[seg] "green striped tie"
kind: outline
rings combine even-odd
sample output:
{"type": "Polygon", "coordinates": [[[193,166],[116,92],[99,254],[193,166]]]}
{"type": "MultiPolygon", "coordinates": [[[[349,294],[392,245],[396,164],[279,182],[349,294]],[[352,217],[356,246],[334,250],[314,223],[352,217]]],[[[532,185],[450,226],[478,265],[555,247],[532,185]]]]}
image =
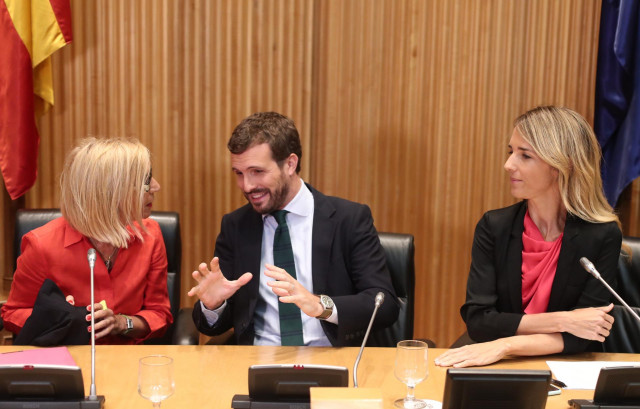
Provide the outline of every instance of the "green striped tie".
{"type": "MultiPolygon", "coordinates": [[[[295,279],[296,277],[296,271],[290,235],[286,220],[286,215],[289,211],[279,210],[272,213],[278,224],[274,236],[273,249],[274,265],[283,269],[295,279]]],[[[303,337],[301,315],[300,309],[294,303],[285,303],[279,302],[280,329],[281,341],[281,345],[286,346],[294,346],[303,345],[303,337]]]]}

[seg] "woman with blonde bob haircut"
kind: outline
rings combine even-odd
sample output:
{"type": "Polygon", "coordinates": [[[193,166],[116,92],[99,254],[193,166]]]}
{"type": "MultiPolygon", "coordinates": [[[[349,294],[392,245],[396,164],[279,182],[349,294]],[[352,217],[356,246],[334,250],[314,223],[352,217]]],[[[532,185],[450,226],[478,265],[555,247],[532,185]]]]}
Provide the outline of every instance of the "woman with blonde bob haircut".
{"type": "Polygon", "coordinates": [[[601,152],[596,137],[588,123],[576,112],[563,107],[545,106],[530,110],[517,119],[508,147],[509,155],[504,167],[509,175],[512,195],[521,201],[509,207],[487,212],[477,225],[472,250],[472,260],[468,279],[466,301],[460,310],[470,337],[474,343],[447,351],[436,359],[436,365],[461,367],[491,364],[509,355],[529,356],[599,350],[613,323],[611,297],[607,289],[581,267],[579,260],[583,256],[592,261],[607,282],[614,284],[622,238],[619,220],[603,195],[600,171],[601,152]]]}
{"type": "Polygon", "coordinates": [[[163,238],[158,223],[149,218],[155,193],[160,190],[160,184],[152,177],[150,151],[137,140],[124,138],[85,138],[68,155],[61,177],[61,217],[23,236],[22,247],[9,298],[2,310],[2,316],[6,327],[14,333],[19,333],[32,311],[39,290],[46,278],[54,282],[73,304],[86,305],[90,312],[90,290],[87,278],[87,250],[95,248],[102,261],[95,264],[95,298],[104,302],[95,304],[95,323],[96,339],[103,343],[124,344],[139,343],[148,338],[162,335],[172,320],[167,289],[167,261],[163,238]]]}

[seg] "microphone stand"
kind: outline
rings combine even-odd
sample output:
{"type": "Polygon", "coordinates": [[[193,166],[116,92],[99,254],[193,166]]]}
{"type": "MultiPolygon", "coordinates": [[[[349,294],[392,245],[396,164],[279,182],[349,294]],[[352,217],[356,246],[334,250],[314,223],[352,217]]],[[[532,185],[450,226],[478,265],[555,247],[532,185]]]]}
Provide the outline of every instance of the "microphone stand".
{"type": "Polygon", "coordinates": [[[357,369],[365,346],[373,323],[378,310],[380,306],[384,300],[384,292],[378,292],[375,298],[375,304],[373,312],[367,329],[360,349],[356,360],[354,364],[353,375],[354,387],[358,389],[357,374],[357,369]]]}
{"type": "Polygon", "coordinates": [[[87,251],[87,257],[90,268],[90,300],[91,304],[90,308],[91,322],[91,378],[90,393],[81,406],[82,408],[101,409],[104,407],[105,396],[97,396],[96,392],[95,375],[95,309],[94,286],[94,270],[96,258],[96,250],[92,248],[87,251]]]}
{"type": "Polygon", "coordinates": [[[640,323],[640,316],[620,297],[616,291],[612,289],[606,281],[602,278],[600,274],[595,267],[592,262],[585,257],[580,258],[580,262],[584,269],[588,272],[603,284],[621,303],[635,318],[640,323]]]}
{"type": "Polygon", "coordinates": [[[91,317],[91,380],[89,400],[97,400],[96,392],[95,377],[95,310],[94,306],[95,302],[94,295],[94,269],[96,258],[96,252],[93,248],[89,250],[87,255],[90,268],[90,301],[91,307],[90,311],[91,317]]]}

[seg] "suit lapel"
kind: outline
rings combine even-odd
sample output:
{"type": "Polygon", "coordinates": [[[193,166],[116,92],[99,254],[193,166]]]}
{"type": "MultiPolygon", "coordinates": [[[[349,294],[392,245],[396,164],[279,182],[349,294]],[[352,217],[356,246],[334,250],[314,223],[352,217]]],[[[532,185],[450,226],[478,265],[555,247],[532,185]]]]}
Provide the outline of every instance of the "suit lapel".
{"type": "Polygon", "coordinates": [[[509,237],[507,245],[502,247],[507,251],[504,257],[504,261],[505,269],[508,281],[510,300],[513,311],[522,311],[522,249],[523,251],[522,237],[524,229],[524,219],[527,208],[525,201],[516,214],[509,237]]]}
{"type": "Polygon", "coordinates": [[[323,194],[319,192],[309,185],[307,185],[314,197],[314,209],[312,239],[312,273],[313,289],[314,293],[319,294],[326,293],[328,286],[327,280],[328,274],[320,274],[315,272],[330,271],[331,251],[336,229],[336,222],[332,218],[336,210],[323,194]]]}
{"type": "Polygon", "coordinates": [[[568,282],[571,272],[575,270],[572,265],[576,260],[575,256],[579,235],[578,220],[571,215],[567,215],[565,227],[559,256],[554,279],[550,295],[547,311],[557,311],[560,307],[562,303],[563,294],[568,282]]]}
{"type": "Polygon", "coordinates": [[[252,317],[258,297],[260,274],[262,274],[260,263],[262,246],[263,223],[262,216],[251,209],[246,217],[241,218],[241,226],[238,231],[244,232],[243,236],[239,238],[238,243],[240,248],[237,253],[240,259],[238,271],[237,270],[238,277],[246,272],[250,272],[254,275],[251,281],[242,288],[246,293],[246,299],[249,300],[249,310],[252,317]]]}

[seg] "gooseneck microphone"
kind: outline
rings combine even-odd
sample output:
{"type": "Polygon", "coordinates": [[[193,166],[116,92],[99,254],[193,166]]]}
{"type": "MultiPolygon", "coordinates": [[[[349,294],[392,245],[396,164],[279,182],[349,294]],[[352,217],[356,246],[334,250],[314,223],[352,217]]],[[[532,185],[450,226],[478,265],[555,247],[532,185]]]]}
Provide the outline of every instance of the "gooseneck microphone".
{"type": "Polygon", "coordinates": [[[95,380],[95,310],[94,306],[95,302],[94,297],[94,269],[96,258],[96,251],[94,248],[90,248],[87,253],[87,257],[90,268],[90,282],[91,324],[91,382],[89,400],[97,400],[95,380]]]}
{"type": "Polygon", "coordinates": [[[354,365],[353,374],[354,387],[356,388],[358,387],[357,376],[357,369],[365,346],[373,323],[378,310],[384,300],[384,292],[377,292],[375,299],[375,304],[373,312],[366,332],[358,355],[354,365]]]}
{"type": "Polygon", "coordinates": [[[612,289],[606,281],[602,279],[601,275],[597,270],[591,261],[585,257],[580,258],[580,262],[584,269],[588,272],[603,284],[621,303],[640,323],[640,316],[618,295],[616,291],[612,289]]]}

